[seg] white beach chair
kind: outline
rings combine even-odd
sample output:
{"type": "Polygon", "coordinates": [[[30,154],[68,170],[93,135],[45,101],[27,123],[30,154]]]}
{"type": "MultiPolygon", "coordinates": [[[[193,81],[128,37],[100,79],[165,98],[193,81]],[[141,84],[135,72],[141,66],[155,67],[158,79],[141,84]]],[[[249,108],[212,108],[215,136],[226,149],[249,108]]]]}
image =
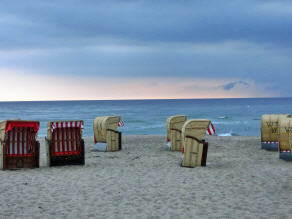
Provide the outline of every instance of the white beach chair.
{"type": "Polygon", "coordinates": [[[184,115],[178,115],[174,116],[169,116],[166,122],[167,136],[167,142],[169,147],[171,151],[181,151],[182,147],[182,140],[181,142],[182,130],[183,125],[185,122],[187,117],[184,115]]]}
{"type": "Polygon", "coordinates": [[[205,142],[205,138],[206,132],[210,124],[210,120],[202,119],[193,119],[185,122],[182,129],[182,134],[183,150],[182,148],[183,155],[183,159],[181,164],[184,168],[185,167],[206,166],[207,155],[208,149],[208,144],[209,143],[205,142]]]}
{"type": "Polygon", "coordinates": [[[96,117],[93,123],[94,139],[95,145],[96,143],[96,148],[97,150],[106,151],[118,151],[122,149],[121,140],[122,142],[121,136],[121,132],[117,131],[118,126],[120,121],[120,116],[104,116],[102,117],[96,117]],[[97,144],[101,144],[101,148],[99,145],[97,144]],[[106,146],[103,144],[106,143],[106,146]]]}
{"type": "Polygon", "coordinates": [[[288,161],[292,161],[292,118],[282,118],[279,122],[279,158],[288,161]]]}
{"type": "Polygon", "coordinates": [[[262,116],[261,123],[261,148],[267,150],[274,151],[278,151],[278,147],[279,129],[279,123],[280,119],[285,118],[289,118],[292,116],[288,114],[265,114],[262,116]]]}

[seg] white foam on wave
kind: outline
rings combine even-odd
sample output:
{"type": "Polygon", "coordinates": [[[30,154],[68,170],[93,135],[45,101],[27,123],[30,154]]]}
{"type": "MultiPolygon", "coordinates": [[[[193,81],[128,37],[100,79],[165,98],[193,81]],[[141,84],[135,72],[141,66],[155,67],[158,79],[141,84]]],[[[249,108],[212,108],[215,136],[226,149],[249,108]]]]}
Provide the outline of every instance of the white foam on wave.
{"type": "Polygon", "coordinates": [[[231,132],[227,133],[216,134],[219,136],[227,137],[228,136],[240,136],[238,134],[231,132]]]}
{"type": "Polygon", "coordinates": [[[226,116],[219,116],[218,119],[228,119],[232,117],[226,116]]]}

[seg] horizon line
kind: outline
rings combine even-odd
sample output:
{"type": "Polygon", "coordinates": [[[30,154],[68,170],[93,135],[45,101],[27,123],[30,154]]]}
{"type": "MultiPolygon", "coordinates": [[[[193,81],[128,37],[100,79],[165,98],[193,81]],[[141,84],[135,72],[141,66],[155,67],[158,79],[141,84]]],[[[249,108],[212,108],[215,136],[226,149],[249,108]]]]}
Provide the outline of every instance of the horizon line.
{"type": "Polygon", "coordinates": [[[292,97],[224,97],[220,98],[153,98],[135,99],[86,99],[66,100],[10,100],[6,100],[4,101],[0,100],[0,103],[9,102],[61,102],[80,101],[123,101],[142,100],[210,100],[229,99],[271,99],[292,98],[292,97]]]}

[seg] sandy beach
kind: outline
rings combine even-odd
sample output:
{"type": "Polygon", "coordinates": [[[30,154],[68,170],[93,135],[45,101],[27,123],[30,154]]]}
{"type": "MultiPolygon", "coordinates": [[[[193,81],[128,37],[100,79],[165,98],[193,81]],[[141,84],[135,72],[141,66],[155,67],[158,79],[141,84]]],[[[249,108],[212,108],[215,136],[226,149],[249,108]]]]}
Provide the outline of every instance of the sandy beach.
{"type": "Polygon", "coordinates": [[[44,145],[44,139],[40,139],[41,147],[40,168],[9,171],[0,171],[0,218],[128,218],[262,218],[292,218],[292,163],[279,160],[278,153],[260,150],[260,137],[208,137],[209,147],[207,163],[207,167],[187,168],[182,168],[179,164],[182,154],[178,152],[171,152],[166,149],[164,136],[144,136],[123,136],[123,150],[118,152],[98,152],[93,150],[93,138],[85,138],[86,152],[86,166],[79,166],[47,167],[44,145]]]}

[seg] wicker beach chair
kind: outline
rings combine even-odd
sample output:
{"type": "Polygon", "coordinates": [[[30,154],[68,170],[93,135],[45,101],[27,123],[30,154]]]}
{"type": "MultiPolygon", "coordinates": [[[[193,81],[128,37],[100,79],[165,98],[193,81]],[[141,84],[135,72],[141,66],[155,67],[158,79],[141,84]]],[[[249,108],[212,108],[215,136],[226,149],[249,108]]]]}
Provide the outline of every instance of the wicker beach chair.
{"type": "Polygon", "coordinates": [[[121,140],[121,132],[117,131],[118,125],[120,121],[120,116],[103,116],[101,117],[96,117],[93,123],[94,139],[95,144],[100,143],[106,143],[106,147],[105,151],[118,151],[122,149],[121,140]]]}
{"type": "Polygon", "coordinates": [[[279,158],[288,161],[292,161],[292,118],[282,118],[279,122],[279,158]]]}
{"type": "Polygon", "coordinates": [[[36,139],[37,133],[39,129],[39,121],[10,120],[0,121],[0,168],[4,170],[8,169],[25,168],[39,168],[39,150],[40,144],[36,139]]]}
{"type": "Polygon", "coordinates": [[[47,152],[48,166],[74,165],[84,165],[85,161],[84,148],[84,141],[82,138],[82,131],[84,122],[81,120],[75,120],[73,121],[52,121],[48,122],[47,131],[46,146],[47,152]]]}
{"type": "Polygon", "coordinates": [[[210,120],[202,119],[193,119],[185,122],[182,129],[182,138],[183,146],[182,150],[183,154],[183,159],[181,165],[184,167],[207,166],[206,165],[208,146],[208,143],[204,141],[206,133],[206,132],[210,124],[210,120]]]}
{"type": "Polygon", "coordinates": [[[267,150],[274,151],[278,151],[278,147],[279,129],[279,123],[280,119],[284,118],[288,118],[292,116],[288,114],[264,114],[261,119],[261,148],[267,150]]]}
{"type": "Polygon", "coordinates": [[[170,150],[173,151],[181,151],[182,147],[181,137],[183,124],[185,123],[187,117],[184,115],[178,115],[174,116],[169,116],[166,122],[167,136],[167,142],[170,143],[170,150]]]}

